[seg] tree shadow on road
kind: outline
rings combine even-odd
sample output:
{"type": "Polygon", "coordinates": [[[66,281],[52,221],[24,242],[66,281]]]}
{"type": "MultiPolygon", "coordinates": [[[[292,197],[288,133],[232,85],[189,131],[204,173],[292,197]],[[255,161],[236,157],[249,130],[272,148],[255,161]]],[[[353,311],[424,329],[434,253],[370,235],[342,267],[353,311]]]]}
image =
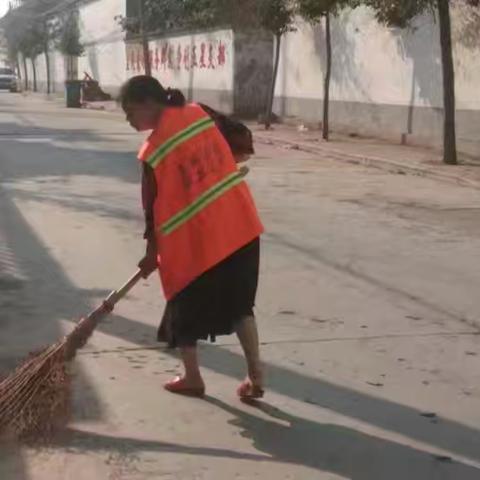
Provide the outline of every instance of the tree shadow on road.
{"type": "Polygon", "coordinates": [[[478,479],[480,470],[430,453],[379,437],[366,434],[348,427],[332,424],[323,424],[286,413],[264,402],[256,402],[251,405],[257,408],[262,415],[255,415],[230,405],[218,399],[208,398],[207,401],[232,415],[236,418],[229,423],[243,430],[242,436],[250,439],[257,450],[266,454],[280,462],[306,466],[317,470],[326,471],[354,480],[404,480],[408,478],[414,480],[431,480],[446,479],[457,480],[478,479]]]}
{"type": "MultiPolygon", "coordinates": [[[[85,312],[89,310],[88,299],[103,292],[98,290],[88,291],[74,287],[64,273],[62,269],[30,227],[12,201],[0,187],[0,279],[0,327],[1,331],[0,344],[0,378],[10,373],[28,353],[58,340],[62,336],[60,321],[72,317],[76,310],[85,312]]],[[[21,445],[0,443],[0,479],[5,480],[27,480],[29,476],[24,460],[21,445]]],[[[105,415],[98,397],[92,389],[84,372],[78,368],[76,405],[82,404],[88,391],[88,410],[76,409],[76,419],[99,420],[105,415]]]]}
{"type": "MultiPolygon", "coordinates": [[[[59,322],[90,310],[89,300],[96,292],[89,292],[76,287],[24,218],[10,198],[0,190],[0,232],[5,235],[8,249],[24,276],[21,292],[13,300],[23,307],[15,323],[21,326],[18,336],[8,341],[28,351],[29,343],[35,342],[36,346],[57,340],[60,333],[59,322]]],[[[270,381],[269,387],[273,392],[313,404],[340,414],[476,460],[480,460],[480,432],[473,428],[441,417],[435,425],[420,416],[421,412],[416,409],[360,392],[271,363],[267,365],[270,381]]],[[[133,169],[124,164],[114,165],[119,153],[114,152],[96,169],[102,151],[90,152],[93,158],[68,159],[68,165],[62,166],[61,161],[70,149],[58,152],[59,157],[46,162],[47,166],[35,165],[36,159],[31,158],[31,145],[22,152],[18,162],[26,162],[19,170],[12,167],[5,180],[14,180],[31,176],[84,174],[113,176],[133,181],[133,169]],[[121,171],[127,168],[127,173],[121,171]]],[[[329,426],[326,430],[337,444],[340,452],[344,447],[349,453],[353,467],[336,462],[337,471],[353,472],[353,468],[361,468],[359,454],[352,445],[360,451],[364,448],[367,455],[380,455],[384,444],[375,439],[341,427],[329,426]]],[[[206,345],[203,349],[202,362],[204,366],[218,373],[241,379],[244,375],[244,364],[242,356],[222,347],[206,345]]],[[[134,319],[116,316],[111,323],[100,325],[99,331],[143,346],[145,336],[156,337],[156,329],[134,319]]],[[[248,415],[243,421],[257,434],[259,449],[274,450],[278,448],[277,456],[288,458],[287,444],[267,445],[281,433],[287,434],[288,430],[260,423],[261,429],[248,415]],[[265,428],[271,434],[263,436],[261,428],[265,428]]],[[[311,426],[303,420],[290,416],[290,421],[294,426],[292,442],[309,435],[334,455],[322,439],[326,427],[311,426]]],[[[385,447],[394,462],[395,454],[418,463],[420,471],[426,471],[426,461],[406,447],[398,447],[394,444],[385,447]]],[[[296,461],[309,465],[314,461],[298,450],[296,461]]],[[[91,418],[102,419],[102,409],[88,411],[91,418]]],[[[43,155],[57,151],[53,147],[40,144],[37,149],[45,148],[43,155]]],[[[322,458],[319,468],[328,468],[329,460],[322,458]]],[[[463,478],[474,478],[466,466],[463,478]]],[[[361,473],[355,472],[353,478],[368,479],[361,473]]],[[[318,454],[305,447],[307,452],[318,454]]],[[[138,177],[135,169],[135,182],[138,177]]],[[[383,478],[396,478],[389,475],[383,478]]]]}
{"type": "MultiPolygon", "coordinates": [[[[480,460],[480,433],[477,429],[440,417],[436,425],[421,416],[422,411],[370,395],[321,379],[291,370],[283,366],[267,363],[269,375],[269,387],[273,392],[306,402],[405,436],[476,460],[480,460]]],[[[37,345],[54,341],[59,337],[58,322],[63,319],[72,319],[90,309],[88,292],[75,287],[41,241],[28,225],[12,201],[5,195],[1,195],[1,228],[7,235],[7,242],[25,275],[24,294],[33,303],[30,311],[20,316],[18,323],[23,324],[28,331],[28,336],[10,340],[26,349],[32,340],[37,345]]],[[[221,374],[240,379],[244,376],[244,361],[242,356],[223,347],[205,345],[202,349],[202,363],[204,367],[221,374]]],[[[111,322],[99,325],[99,331],[145,347],[145,337],[156,338],[156,329],[137,320],[115,315],[111,322]]],[[[96,418],[101,418],[101,411],[97,412],[96,418]]]]}

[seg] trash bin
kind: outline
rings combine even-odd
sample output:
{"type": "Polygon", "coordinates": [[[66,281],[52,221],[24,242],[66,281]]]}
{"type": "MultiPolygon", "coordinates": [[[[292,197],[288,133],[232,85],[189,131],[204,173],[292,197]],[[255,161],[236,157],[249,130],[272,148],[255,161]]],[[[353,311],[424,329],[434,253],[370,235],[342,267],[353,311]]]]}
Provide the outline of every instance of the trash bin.
{"type": "Polygon", "coordinates": [[[66,94],[66,104],[67,108],[81,108],[81,86],[82,82],[79,80],[69,80],[65,82],[66,94]]]}

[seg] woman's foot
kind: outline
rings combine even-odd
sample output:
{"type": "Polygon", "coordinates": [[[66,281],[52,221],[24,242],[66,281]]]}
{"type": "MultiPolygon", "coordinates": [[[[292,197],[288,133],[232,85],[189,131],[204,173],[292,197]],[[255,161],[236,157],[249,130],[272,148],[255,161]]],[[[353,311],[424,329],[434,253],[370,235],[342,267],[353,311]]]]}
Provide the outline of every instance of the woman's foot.
{"type": "Polygon", "coordinates": [[[164,385],[164,389],[172,393],[186,396],[202,398],[205,394],[205,385],[201,377],[196,379],[188,379],[185,377],[181,377],[179,376],[174,379],[168,382],[164,385]]]}
{"type": "Polygon", "coordinates": [[[262,384],[257,381],[250,378],[248,378],[237,388],[237,394],[241,399],[245,400],[249,400],[260,399],[264,397],[265,392],[262,384]]]}

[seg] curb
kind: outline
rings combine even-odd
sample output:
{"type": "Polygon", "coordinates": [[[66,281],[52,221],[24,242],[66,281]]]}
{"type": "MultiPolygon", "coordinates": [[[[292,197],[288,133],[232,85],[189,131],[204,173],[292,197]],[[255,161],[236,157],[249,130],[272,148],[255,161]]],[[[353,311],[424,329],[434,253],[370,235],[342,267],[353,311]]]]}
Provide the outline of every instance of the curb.
{"type": "Polygon", "coordinates": [[[83,102],[81,108],[84,110],[97,111],[121,115],[122,112],[115,106],[117,105],[112,105],[106,102],[83,102]]]}
{"type": "Polygon", "coordinates": [[[472,188],[480,189],[480,182],[464,178],[459,175],[443,173],[427,167],[409,165],[379,157],[357,154],[348,153],[328,147],[314,146],[304,142],[298,142],[255,132],[254,134],[257,141],[261,143],[270,145],[275,144],[291,147],[304,152],[327,155],[331,159],[357,165],[361,165],[397,174],[406,174],[423,177],[472,188]]]}
{"type": "MultiPolygon", "coordinates": [[[[380,157],[348,153],[334,148],[317,145],[313,147],[310,143],[300,142],[263,134],[259,131],[254,131],[253,133],[256,140],[264,144],[270,145],[274,144],[281,145],[309,153],[326,155],[331,159],[346,163],[374,168],[391,173],[408,175],[419,176],[453,184],[476,189],[480,189],[480,181],[472,180],[468,179],[456,174],[450,174],[442,172],[432,168],[406,164],[380,157]]],[[[110,115],[121,117],[121,112],[116,108],[108,108],[107,102],[100,102],[97,104],[90,102],[86,102],[81,109],[86,112],[111,114],[110,115]]]]}

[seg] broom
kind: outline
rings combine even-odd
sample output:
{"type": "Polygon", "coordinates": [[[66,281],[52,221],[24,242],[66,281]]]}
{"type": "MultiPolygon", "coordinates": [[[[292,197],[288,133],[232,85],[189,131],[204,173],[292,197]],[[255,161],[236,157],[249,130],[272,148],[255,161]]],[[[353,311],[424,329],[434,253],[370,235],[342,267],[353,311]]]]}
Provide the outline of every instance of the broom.
{"type": "Polygon", "coordinates": [[[83,348],[101,320],[113,311],[114,306],[135,286],[142,277],[140,269],[118,290],[112,292],[101,306],[80,321],[71,333],[55,344],[36,353],[31,354],[13,373],[0,382],[0,438],[5,437],[24,440],[36,440],[40,438],[46,439],[57,429],[65,425],[69,418],[70,410],[71,382],[68,370],[68,365],[75,357],[79,349],[83,348]]]}

